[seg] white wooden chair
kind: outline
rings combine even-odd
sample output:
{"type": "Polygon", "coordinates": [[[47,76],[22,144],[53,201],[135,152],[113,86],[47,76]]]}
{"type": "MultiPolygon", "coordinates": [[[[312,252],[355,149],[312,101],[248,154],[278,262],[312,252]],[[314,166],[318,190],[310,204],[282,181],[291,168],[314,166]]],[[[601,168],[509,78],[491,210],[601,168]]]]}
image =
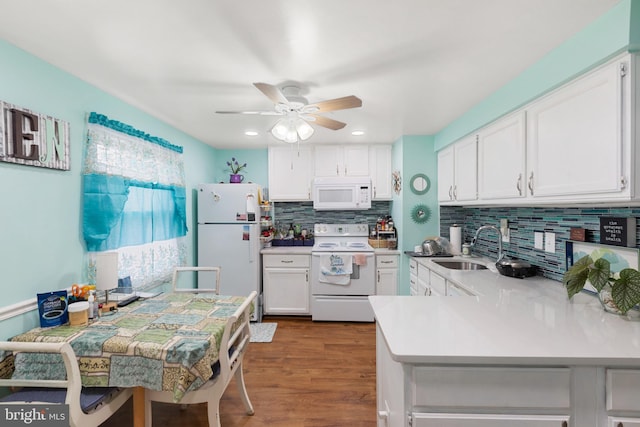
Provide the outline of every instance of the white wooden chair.
{"type": "MultiPolygon", "coordinates": [[[[187,392],[179,403],[186,404],[207,403],[208,409],[208,419],[209,427],[220,427],[219,403],[222,396],[232,378],[235,377],[240,395],[248,415],[254,415],[253,407],[248,396],[244,381],[242,365],[244,355],[247,351],[250,340],[250,329],[251,307],[257,296],[257,292],[253,291],[228,320],[225,326],[221,341],[219,353],[219,370],[199,389],[187,392]]],[[[145,390],[145,427],[152,427],[152,402],[173,403],[173,393],[169,391],[163,391],[145,390]]]]}
{"type": "Polygon", "coordinates": [[[194,266],[190,266],[188,267],[175,267],[174,270],[172,280],[172,287],[174,292],[212,292],[219,295],[220,287],[220,275],[221,267],[194,266]],[[189,288],[178,288],[178,278],[180,274],[185,272],[210,272],[215,273],[215,283],[213,288],[209,287],[189,288]]]}
{"type": "Polygon", "coordinates": [[[112,387],[81,387],[81,375],[75,354],[69,343],[18,342],[2,341],[0,345],[0,350],[16,353],[22,352],[29,353],[59,353],[62,357],[66,372],[66,380],[30,380],[13,378],[7,379],[0,379],[0,386],[21,388],[0,400],[1,404],[69,404],[70,427],[96,427],[103,423],[121,407],[132,395],[132,389],[123,389],[112,387]]]}

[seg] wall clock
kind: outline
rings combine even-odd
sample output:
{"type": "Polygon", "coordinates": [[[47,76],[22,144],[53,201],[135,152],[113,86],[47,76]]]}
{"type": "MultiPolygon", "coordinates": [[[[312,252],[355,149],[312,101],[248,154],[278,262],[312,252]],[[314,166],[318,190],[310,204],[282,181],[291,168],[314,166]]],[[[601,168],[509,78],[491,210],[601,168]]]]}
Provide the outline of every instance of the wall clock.
{"type": "Polygon", "coordinates": [[[413,193],[420,195],[426,194],[430,188],[430,181],[428,177],[424,174],[415,174],[411,179],[410,183],[410,187],[413,193]]]}
{"type": "Polygon", "coordinates": [[[431,211],[429,207],[423,204],[418,204],[412,209],[411,213],[411,217],[414,222],[420,224],[424,223],[428,221],[431,215],[431,211]]]}

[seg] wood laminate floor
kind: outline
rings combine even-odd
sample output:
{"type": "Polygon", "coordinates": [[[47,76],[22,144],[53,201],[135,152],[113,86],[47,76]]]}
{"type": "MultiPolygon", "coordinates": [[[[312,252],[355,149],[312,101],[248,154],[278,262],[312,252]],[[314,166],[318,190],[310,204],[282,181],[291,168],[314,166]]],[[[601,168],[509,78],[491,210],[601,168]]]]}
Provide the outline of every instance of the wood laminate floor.
{"type": "MultiPolygon", "coordinates": [[[[307,318],[267,318],[263,321],[279,323],[272,343],[252,343],[244,361],[245,381],[256,415],[247,416],[233,380],[220,403],[222,427],[264,427],[268,426],[297,427],[361,426],[371,427],[376,425],[375,342],[375,323],[314,322],[307,318]]],[[[205,405],[190,405],[184,410],[178,405],[154,403],[153,416],[155,427],[204,427],[208,425],[205,405]]],[[[132,425],[131,402],[123,407],[101,427],[123,427],[132,425]]]]}

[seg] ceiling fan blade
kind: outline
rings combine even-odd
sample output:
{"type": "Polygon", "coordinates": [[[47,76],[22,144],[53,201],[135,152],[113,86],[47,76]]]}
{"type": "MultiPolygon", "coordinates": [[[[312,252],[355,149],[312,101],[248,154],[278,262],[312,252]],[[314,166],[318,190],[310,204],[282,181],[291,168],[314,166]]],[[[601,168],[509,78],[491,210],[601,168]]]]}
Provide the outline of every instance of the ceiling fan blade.
{"type": "Polygon", "coordinates": [[[275,86],[266,83],[262,83],[258,82],[259,83],[253,83],[256,88],[258,89],[266,96],[275,104],[279,104],[280,103],[285,104],[289,104],[289,102],[282,92],[275,86]]]}
{"type": "Polygon", "coordinates": [[[313,122],[318,125],[329,129],[336,130],[343,129],[347,124],[333,119],[331,119],[326,117],[313,114],[307,114],[313,118],[313,122]]]}
{"type": "Polygon", "coordinates": [[[217,111],[214,113],[219,114],[232,114],[251,115],[281,115],[283,114],[275,111],[217,111]]]}
{"type": "Polygon", "coordinates": [[[362,100],[354,95],[344,97],[315,103],[306,107],[317,107],[317,110],[309,112],[326,112],[345,109],[356,108],[362,106],[362,100]]]}

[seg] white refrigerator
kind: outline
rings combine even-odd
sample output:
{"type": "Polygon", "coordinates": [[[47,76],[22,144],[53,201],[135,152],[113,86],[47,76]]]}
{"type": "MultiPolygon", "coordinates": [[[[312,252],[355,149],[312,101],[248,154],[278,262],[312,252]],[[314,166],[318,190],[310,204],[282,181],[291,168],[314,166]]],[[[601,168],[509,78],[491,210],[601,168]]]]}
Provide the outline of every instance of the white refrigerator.
{"type": "Polygon", "coordinates": [[[254,290],[258,293],[258,297],[252,320],[261,322],[262,304],[261,261],[261,247],[260,236],[259,186],[255,184],[228,184],[202,184],[197,187],[197,266],[221,266],[220,281],[220,295],[247,295],[254,290]]]}

